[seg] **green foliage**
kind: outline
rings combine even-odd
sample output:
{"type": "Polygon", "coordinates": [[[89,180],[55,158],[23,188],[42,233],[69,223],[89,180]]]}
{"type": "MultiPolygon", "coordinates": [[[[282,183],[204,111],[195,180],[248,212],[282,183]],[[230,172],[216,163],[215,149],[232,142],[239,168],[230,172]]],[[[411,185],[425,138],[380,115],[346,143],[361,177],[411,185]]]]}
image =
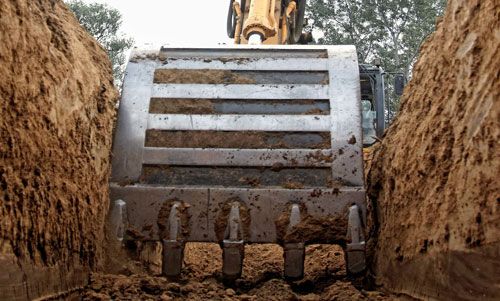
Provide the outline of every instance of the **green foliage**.
{"type": "Polygon", "coordinates": [[[104,4],[94,3],[88,4],[82,1],[74,0],[66,3],[74,13],[78,21],[106,50],[112,63],[115,81],[115,84],[120,85],[124,72],[124,66],[126,58],[126,51],[133,46],[134,40],[126,37],[118,32],[122,24],[122,17],[119,11],[104,4]]]}
{"type": "MultiPolygon", "coordinates": [[[[411,70],[416,59],[422,43],[434,29],[437,17],[442,14],[446,5],[446,0],[313,0],[309,0],[309,17],[312,29],[317,29],[325,35],[316,42],[320,44],[353,44],[357,47],[360,62],[370,63],[376,58],[381,59],[384,69],[391,72],[403,72],[408,79],[411,75],[411,70]]],[[[390,109],[397,110],[399,106],[399,99],[392,93],[388,93],[390,109]]],[[[388,86],[392,85],[389,80],[388,86]]]]}

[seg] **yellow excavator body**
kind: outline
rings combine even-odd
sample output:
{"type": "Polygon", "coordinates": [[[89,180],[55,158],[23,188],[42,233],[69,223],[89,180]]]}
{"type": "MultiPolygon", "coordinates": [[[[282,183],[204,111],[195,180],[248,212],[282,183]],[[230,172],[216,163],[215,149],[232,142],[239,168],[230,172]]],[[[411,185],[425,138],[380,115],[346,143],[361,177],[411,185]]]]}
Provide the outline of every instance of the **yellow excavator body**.
{"type": "MultiPolygon", "coordinates": [[[[233,9],[236,20],[234,38],[236,44],[248,44],[251,36],[256,35],[261,39],[258,44],[271,45],[280,45],[289,44],[290,29],[291,21],[296,21],[293,17],[299,15],[299,7],[296,1],[266,0],[254,0],[252,1],[232,2],[233,9]]],[[[303,21],[303,15],[301,15],[299,20],[303,21]]]]}

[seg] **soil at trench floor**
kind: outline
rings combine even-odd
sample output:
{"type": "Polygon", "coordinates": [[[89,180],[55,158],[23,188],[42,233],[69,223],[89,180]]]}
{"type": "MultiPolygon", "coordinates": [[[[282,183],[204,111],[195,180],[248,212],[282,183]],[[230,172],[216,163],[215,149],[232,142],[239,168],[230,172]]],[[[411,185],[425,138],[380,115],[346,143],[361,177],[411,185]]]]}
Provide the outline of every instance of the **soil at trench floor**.
{"type": "Polygon", "coordinates": [[[222,252],[218,244],[190,243],[186,245],[183,272],[178,279],[167,279],[159,275],[161,266],[160,257],[161,247],[156,244],[151,252],[159,256],[151,256],[148,262],[130,261],[123,264],[118,274],[92,274],[90,283],[83,293],[83,300],[310,300],[399,300],[399,298],[384,292],[363,290],[363,279],[349,279],[346,274],[343,249],[336,245],[311,245],[306,247],[305,276],[302,280],[292,282],[283,280],[283,252],[281,246],[269,244],[249,245],[245,246],[245,257],[242,278],[230,284],[224,283],[221,276],[222,252]]]}

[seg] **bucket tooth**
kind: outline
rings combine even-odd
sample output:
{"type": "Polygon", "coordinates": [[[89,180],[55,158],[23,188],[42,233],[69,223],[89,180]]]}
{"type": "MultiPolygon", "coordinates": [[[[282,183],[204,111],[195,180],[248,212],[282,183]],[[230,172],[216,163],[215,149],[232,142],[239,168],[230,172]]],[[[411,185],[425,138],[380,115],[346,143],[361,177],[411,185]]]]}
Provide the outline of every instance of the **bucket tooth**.
{"type": "Polygon", "coordinates": [[[126,210],[126,204],[123,200],[119,199],[114,202],[113,208],[111,210],[111,233],[112,237],[116,237],[119,242],[123,241],[125,232],[126,210]]]}
{"type": "Polygon", "coordinates": [[[345,252],[347,271],[350,274],[357,274],[361,273],[365,270],[366,266],[366,255],[365,253],[366,245],[363,232],[363,228],[360,213],[360,208],[356,205],[354,205],[349,208],[348,227],[347,236],[351,242],[347,244],[346,252],[345,252]]]}
{"type": "Polygon", "coordinates": [[[284,274],[285,278],[290,280],[294,280],[303,278],[304,272],[305,248],[304,243],[286,243],[284,246],[284,262],[285,260],[284,274]]]}
{"type": "Polygon", "coordinates": [[[172,277],[178,276],[181,272],[183,259],[184,243],[177,241],[167,240],[163,240],[163,257],[162,272],[163,276],[172,277]]]}
{"type": "Polygon", "coordinates": [[[244,256],[244,245],[243,241],[235,242],[224,240],[223,245],[223,278],[226,280],[234,280],[240,278],[242,272],[242,268],[244,256]]]}
{"type": "Polygon", "coordinates": [[[184,242],[180,240],[181,226],[181,221],[179,209],[181,203],[175,202],[172,206],[170,210],[169,218],[168,223],[169,227],[168,231],[169,235],[169,239],[162,239],[163,248],[162,257],[163,257],[162,264],[162,275],[169,277],[174,277],[180,275],[182,267],[184,246],[184,242]]]}
{"type": "Polygon", "coordinates": [[[231,281],[241,277],[244,255],[244,244],[242,232],[242,224],[240,216],[240,204],[237,202],[232,202],[228,220],[228,222],[225,233],[225,238],[222,243],[223,249],[223,264],[222,273],[225,280],[231,281]]]}
{"type": "MultiPolygon", "coordinates": [[[[286,279],[292,280],[301,279],[304,274],[305,244],[301,242],[297,243],[289,243],[285,242],[284,245],[284,275],[286,279]]],[[[300,208],[298,204],[293,204],[291,210],[287,232],[288,232],[295,226],[300,223],[301,218],[300,215],[300,208]]]]}

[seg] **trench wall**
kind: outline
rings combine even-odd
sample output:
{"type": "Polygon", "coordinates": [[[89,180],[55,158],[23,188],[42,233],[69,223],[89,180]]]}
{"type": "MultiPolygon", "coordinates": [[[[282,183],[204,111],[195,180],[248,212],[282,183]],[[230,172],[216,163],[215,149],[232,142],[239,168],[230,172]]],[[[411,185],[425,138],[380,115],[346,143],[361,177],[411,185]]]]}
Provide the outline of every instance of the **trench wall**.
{"type": "Polygon", "coordinates": [[[500,295],[500,182],[498,178],[500,171],[500,2],[493,0],[450,0],[444,17],[440,20],[436,31],[425,43],[415,67],[413,77],[404,94],[400,113],[375,152],[369,177],[371,199],[375,201],[378,230],[374,268],[377,283],[391,290],[422,298],[457,300],[498,300],[500,295]]]}
{"type": "Polygon", "coordinates": [[[99,268],[103,256],[104,220],[108,206],[107,185],[113,120],[117,95],[112,83],[112,70],[105,51],[89,36],[62,2],[58,0],[1,0],[0,5],[0,266],[0,300],[24,300],[73,290],[86,284],[90,270],[99,268]]]}

